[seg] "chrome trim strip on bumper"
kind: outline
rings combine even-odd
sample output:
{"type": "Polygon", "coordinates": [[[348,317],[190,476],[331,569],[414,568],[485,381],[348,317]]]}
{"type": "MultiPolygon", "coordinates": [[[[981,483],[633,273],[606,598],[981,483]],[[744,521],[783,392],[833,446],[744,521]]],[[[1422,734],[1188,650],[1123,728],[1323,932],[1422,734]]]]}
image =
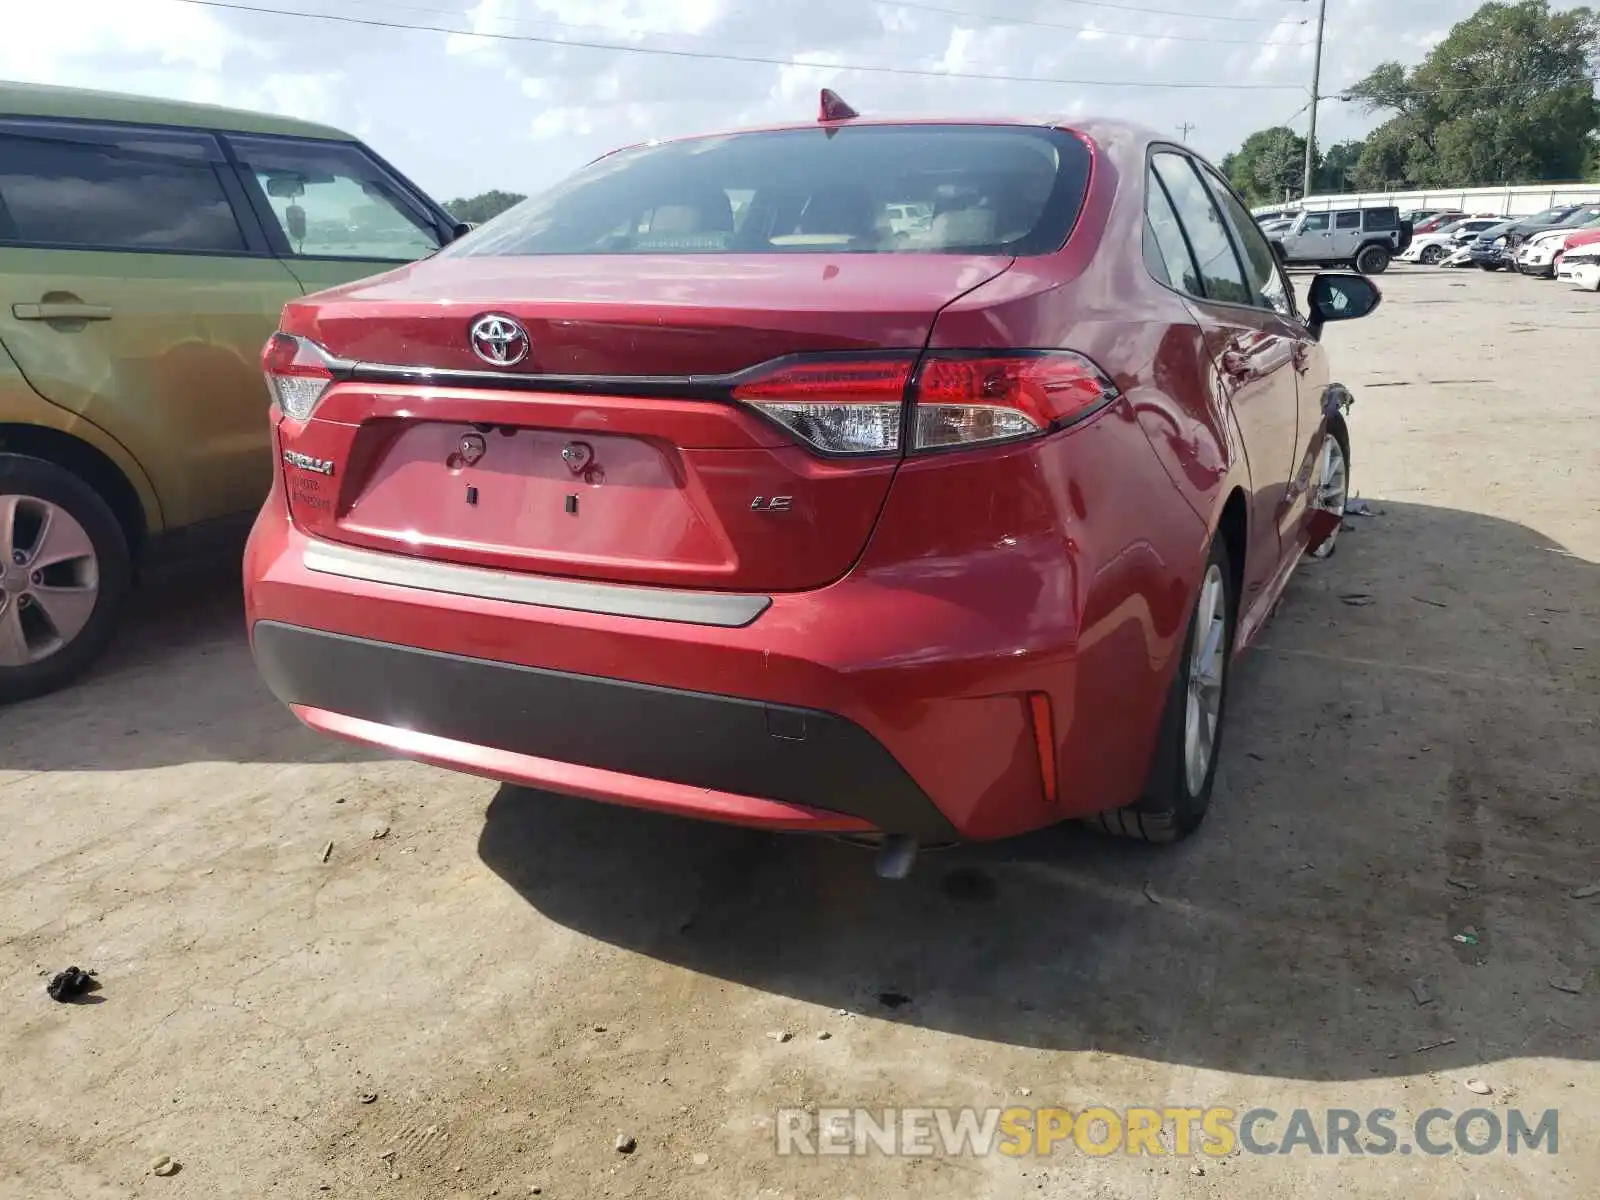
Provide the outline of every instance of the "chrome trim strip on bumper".
{"type": "Polygon", "coordinates": [[[303,562],[307,570],[346,578],[446,594],[556,608],[564,610],[730,628],[747,627],[771,605],[771,598],[763,595],[693,591],[569,580],[446,563],[313,541],[304,551],[303,562]]]}

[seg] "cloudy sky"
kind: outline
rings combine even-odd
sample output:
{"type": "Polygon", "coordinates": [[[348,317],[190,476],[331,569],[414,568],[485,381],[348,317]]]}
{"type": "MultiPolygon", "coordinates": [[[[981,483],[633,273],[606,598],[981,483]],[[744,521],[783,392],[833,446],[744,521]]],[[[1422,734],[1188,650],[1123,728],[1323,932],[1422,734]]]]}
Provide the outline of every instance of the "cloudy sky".
{"type": "MultiPolygon", "coordinates": [[[[537,191],[605,150],[644,139],[813,116],[819,86],[833,86],[864,113],[1102,113],[1129,117],[1166,131],[1191,122],[1190,143],[1218,158],[1254,129],[1289,119],[1303,131],[1317,0],[1124,0],[1103,4],[1066,0],[871,0],[236,0],[238,7],[209,7],[180,0],[7,0],[0,77],[213,102],[315,118],[359,134],[441,201],[487,189],[537,191]],[[417,28],[401,29],[245,11],[249,7],[322,14],[417,28]],[[1013,79],[978,79],[853,71],[852,64],[1013,79]],[[1171,88],[1170,83],[1225,84],[1216,88],[1171,88]],[[556,43],[632,46],[635,52],[556,43]],[[769,61],[723,61],[703,54],[769,61]]],[[[1322,90],[1335,92],[1387,57],[1413,63],[1477,5],[1477,0],[1330,0],[1322,90]]],[[[1324,103],[1321,141],[1359,134],[1373,123],[1355,105],[1324,103]]]]}

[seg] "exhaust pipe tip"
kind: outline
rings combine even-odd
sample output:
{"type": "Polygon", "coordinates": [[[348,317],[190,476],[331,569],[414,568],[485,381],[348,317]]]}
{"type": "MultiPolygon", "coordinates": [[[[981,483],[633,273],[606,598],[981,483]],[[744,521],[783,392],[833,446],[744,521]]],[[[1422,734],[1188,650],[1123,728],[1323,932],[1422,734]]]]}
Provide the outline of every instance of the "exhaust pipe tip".
{"type": "Polygon", "coordinates": [[[885,835],[879,845],[875,863],[875,874],[880,878],[888,880],[903,880],[908,877],[915,864],[919,847],[917,840],[909,835],[885,835]]]}

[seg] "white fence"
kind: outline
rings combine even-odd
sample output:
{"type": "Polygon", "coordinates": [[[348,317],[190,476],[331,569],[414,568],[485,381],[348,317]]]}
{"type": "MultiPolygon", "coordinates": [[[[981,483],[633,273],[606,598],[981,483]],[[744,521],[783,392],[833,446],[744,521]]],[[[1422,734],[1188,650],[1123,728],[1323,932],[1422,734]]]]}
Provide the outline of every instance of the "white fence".
{"type": "Polygon", "coordinates": [[[1600,203],[1600,184],[1567,183],[1522,186],[1356,193],[1339,195],[1312,195],[1303,202],[1294,201],[1279,205],[1261,205],[1252,210],[1255,214],[1302,207],[1312,211],[1324,211],[1336,208],[1394,206],[1403,212],[1420,208],[1451,208],[1471,214],[1515,216],[1529,215],[1561,204],[1600,203]]]}

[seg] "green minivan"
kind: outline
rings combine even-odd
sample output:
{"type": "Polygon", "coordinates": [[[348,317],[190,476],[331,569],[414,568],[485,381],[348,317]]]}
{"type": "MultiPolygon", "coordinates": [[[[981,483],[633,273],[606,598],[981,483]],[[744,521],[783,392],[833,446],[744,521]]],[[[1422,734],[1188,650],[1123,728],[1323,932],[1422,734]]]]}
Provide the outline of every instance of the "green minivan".
{"type": "Polygon", "coordinates": [[[214,107],[66,88],[0,83],[0,704],[42,694],[69,682],[105,649],[138,566],[160,550],[233,547],[268,490],[272,466],[260,354],[286,301],[424,257],[465,230],[445,210],[355,137],[317,124],[214,107]]]}

